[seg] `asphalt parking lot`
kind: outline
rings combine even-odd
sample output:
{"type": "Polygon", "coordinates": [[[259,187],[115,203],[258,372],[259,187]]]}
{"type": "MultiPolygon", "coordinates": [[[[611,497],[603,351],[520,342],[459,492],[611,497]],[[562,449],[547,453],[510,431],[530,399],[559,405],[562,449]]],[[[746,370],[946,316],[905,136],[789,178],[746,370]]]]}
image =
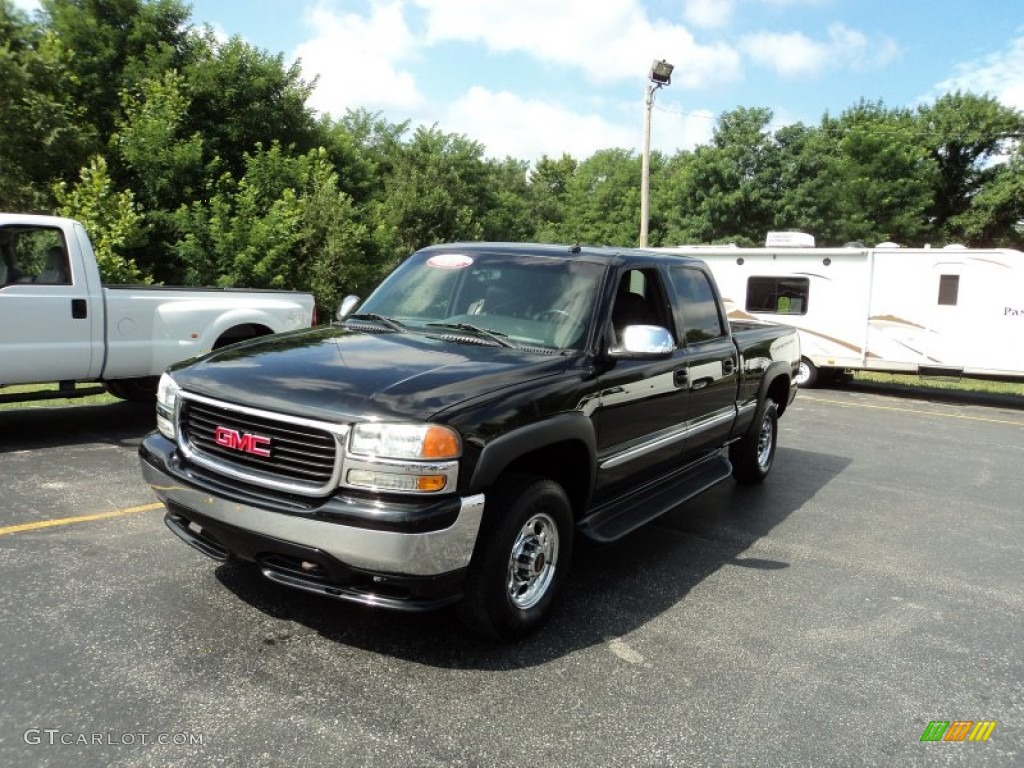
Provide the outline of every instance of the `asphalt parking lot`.
{"type": "Polygon", "coordinates": [[[152,423],[152,410],[126,404],[0,411],[0,651],[0,766],[317,766],[321,765],[470,766],[1020,765],[1024,760],[1024,515],[1024,411],[1016,407],[934,402],[855,391],[803,391],[781,422],[780,452],[770,481],[756,490],[725,483],[612,547],[586,550],[577,558],[561,609],[540,633],[514,646],[495,646],[464,631],[451,612],[414,616],[378,613],[279,588],[240,565],[219,565],[182,544],[167,529],[137,466],[136,445],[152,423]],[[997,721],[988,742],[921,742],[922,732],[933,721],[997,721]]]}

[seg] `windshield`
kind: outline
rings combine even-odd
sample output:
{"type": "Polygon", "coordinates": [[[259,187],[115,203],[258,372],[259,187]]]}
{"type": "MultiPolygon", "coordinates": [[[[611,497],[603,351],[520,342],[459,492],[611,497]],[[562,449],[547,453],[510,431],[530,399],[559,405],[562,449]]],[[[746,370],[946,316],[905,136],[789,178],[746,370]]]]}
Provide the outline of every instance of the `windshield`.
{"type": "Polygon", "coordinates": [[[518,345],[557,349],[578,348],[583,345],[604,268],[592,263],[540,256],[432,251],[415,254],[394,271],[358,309],[359,314],[371,313],[397,320],[412,330],[443,334],[446,326],[462,326],[449,331],[472,334],[472,327],[499,335],[518,345]]]}

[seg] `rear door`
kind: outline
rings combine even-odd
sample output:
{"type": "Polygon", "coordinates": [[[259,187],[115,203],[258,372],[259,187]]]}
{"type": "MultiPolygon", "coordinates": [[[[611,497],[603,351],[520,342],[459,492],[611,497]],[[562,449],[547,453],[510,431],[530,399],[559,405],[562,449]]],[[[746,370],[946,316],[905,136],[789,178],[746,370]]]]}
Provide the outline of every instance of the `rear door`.
{"type": "Polygon", "coordinates": [[[0,384],[28,383],[90,378],[98,375],[103,356],[95,350],[87,286],[73,283],[67,239],[62,228],[36,225],[11,224],[0,227],[0,278],[0,384]]]}
{"type": "Polygon", "coordinates": [[[719,448],[729,438],[736,413],[736,399],[739,376],[738,352],[728,331],[728,326],[712,283],[705,271],[695,266],[672,266],[667,269],[674,310],[675,331],[679,344],[677,363],[686,375],[676,374],[688,393],[686,409],[686,453],[688,458],[719,448]]]}

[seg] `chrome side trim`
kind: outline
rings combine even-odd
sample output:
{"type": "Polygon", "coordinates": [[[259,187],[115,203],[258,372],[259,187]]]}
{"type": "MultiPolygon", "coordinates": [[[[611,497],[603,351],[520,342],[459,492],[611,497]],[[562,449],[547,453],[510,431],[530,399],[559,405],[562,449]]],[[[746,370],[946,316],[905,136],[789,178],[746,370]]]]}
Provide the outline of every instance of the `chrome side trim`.
{"type": "Polygon", "coordinates": [[[601,470],[613,468],[678,442],[683,441],[687,438],[718,426],[727,421],[734,419],[737,413],[735,406],[730,406],[695,422],[691,422],[671,428],[667,431],[647,441],[610,456],[598,464],[601,470]]]}
{"type": "Polygon", "coordinates": [[[756,400],[752,401],[752,402],[739,406],[737,415],[740,416],[745,415],[751,411],[756,410],[758,403],[756,400]]]}
{"type": "Polygon", "coordinates": [[[689,427],[684,424],[674,428],[669,432],[646,442],[612,455],[600,463],[600,469],[610,469],[677,442],[683,441],[689,432],[689,427]]]}
{"type": "Polygon", "coordinates": [[[720,410],[702,418],[701,420],[688,423],[689,429],[688,436],[699,434],[710,429],[716,428],[726,422],[734,420],[737,414],[737,409],[733,406],[720,410]]]}

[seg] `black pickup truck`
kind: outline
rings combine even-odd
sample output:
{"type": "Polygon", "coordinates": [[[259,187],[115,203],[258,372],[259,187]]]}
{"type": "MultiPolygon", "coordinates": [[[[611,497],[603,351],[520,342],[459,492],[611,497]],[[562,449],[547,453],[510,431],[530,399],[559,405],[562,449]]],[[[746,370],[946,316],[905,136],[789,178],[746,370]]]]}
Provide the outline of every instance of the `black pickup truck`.
{"type": "Polygon", "coordinates": [[[140,445],[141,471],[167,509],[165,523],[181,539],[218,561],[233,557],[252,562],[273,582],[348,601],[404,611],[456,604],[469,627],[498,639],[513,639],[533,629],[549,611],[568,570],[576,537],[610,543],[731,475],[744,484],[763,481],[775,459],[778,419],[793,400],[800,352],[796,331],[783,325],[729,324],[712,276],[701,260],[640,250],[597,247],[472,243],[428,247],[410,256],[354,311],[349,298],[334,325],[243,342],[170,369],[159,384],[156,430],[140,445]]]}

